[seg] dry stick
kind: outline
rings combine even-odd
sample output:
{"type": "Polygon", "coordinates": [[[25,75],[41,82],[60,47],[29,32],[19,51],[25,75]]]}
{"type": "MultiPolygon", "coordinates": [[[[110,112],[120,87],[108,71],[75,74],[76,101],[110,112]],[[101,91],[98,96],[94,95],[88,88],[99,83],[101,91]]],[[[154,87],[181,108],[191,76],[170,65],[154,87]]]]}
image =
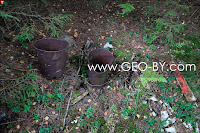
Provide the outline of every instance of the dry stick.
{"type": "Polygon", "coordinates": [[[85,92],[81,95],[74,99],[72,101],[71,105],[74,105],[87,95],[89,92],[87,91],[85,92]]]}
{"type": "Polygon", "coordinates": [[[66,123],[65,123],[67,115],[68,115],[68,111],[71,99],[71,98],[73,91],[74,90],[71,90],[70,97],[68,101],[68,103],[65,116],[63,122],[63,129],[64,131],[64,127],[66,123]]]}
{"type": "Polygon", "coordinates": [[[82,66],[84,54],[84,49],[82,49],[81,52],[81,60],[79,60],[79,68],[77,74],[78,76],[79,74],[82,66]]]}
{"type": "Polygon", "coordinates": [[[18,122],[26,120],[27,119],[23,119],[15,121],[14,121],[3,123],[0,124],[0,125],[4,125],[12,123],[18,122]]]}

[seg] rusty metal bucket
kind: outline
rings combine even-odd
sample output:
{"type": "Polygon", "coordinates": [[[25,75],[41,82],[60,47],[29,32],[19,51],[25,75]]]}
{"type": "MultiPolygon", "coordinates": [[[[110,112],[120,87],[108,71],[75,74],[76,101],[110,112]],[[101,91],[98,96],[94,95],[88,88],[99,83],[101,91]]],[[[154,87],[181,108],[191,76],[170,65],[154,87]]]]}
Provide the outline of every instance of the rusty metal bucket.
{"type": "MultiPolygon", "coordinates": [[[[100,48],[96,49],[90,52],[88,56],[88,61],[90,66],[92,65],[94,66],[98,64],[101,66],[102,65],[104,65],[105,67],[106,64],[111,65],[113,63],[114,59],[114,57],[111,52],[103,48],[100,48]]],[[[97,69],[98,70],[88,70],[88,78],[89,82],[92,87],[100,88],[104,86],[107,78],[108,76],[108,70],[102,71],[101,71],[97,69]]]]}
{"type": "Polygon", "coordinates": [[[69,45],[69,43],[67,41],[59,39],[53,38],[48,38],[46,39],[41,39],[37,41],[33,44],[33,46],[36,51],[39,63],[41,69],[41,73],[48,79],[57,79],[61,77],[65,70],[66,63],[67,57],[67,48],[69,45]]]}

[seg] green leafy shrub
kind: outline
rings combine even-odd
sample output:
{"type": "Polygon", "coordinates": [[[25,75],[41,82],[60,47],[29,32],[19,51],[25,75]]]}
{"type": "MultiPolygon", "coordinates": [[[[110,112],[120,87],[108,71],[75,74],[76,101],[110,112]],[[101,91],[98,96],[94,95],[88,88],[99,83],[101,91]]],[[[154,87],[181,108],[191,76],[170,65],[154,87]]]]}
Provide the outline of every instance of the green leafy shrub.
{"type": "MultiPolygon", "coordinates": [[[[17,1],[13,1],[8,4],[9,5],[2,6],[0,13],[0,18],[2,18],[1,23],[5,25],[6,31],[3,26],[2,28],[0,25],[0,31],[2,31],[4,36],[7,37],[9,36],[7,34],[13,31],[13,29],[17,29],[18,33],[17,34],[14,38],[10,37],[10,39],[15,39],[19,40],[19,41],[22,46],[26,46],[22,44],[28,40],[30,42],[38,33],[41,35],[45,36],[44,30],[48,35],[49,33],[54,37],[59,37],[60,32],[64,25],[65,25],[71,20],[72,16],[72,14],[48,14],[48,13],[35,10],[35,8],[40,8],[33,4],[25,2],[22,3],[17,1]],[[42,31],[38,25],[45,27],[42,31]],[[17,5],[21,5],[20,6],[19,8],[13,8],[13,7],[19,6],[17,5]],[[31,9],[34,8],[34,12],[33,13],[31,9]],[[8,9],[12,8],[12,12],[8,9]],[[26,8],[21,9],[21,7],[25,7],[26,8]],[[28,4],[29,6],[26,5],[28,4]]],[[[46,4],[46,0],[41,0],[39,1],[45,4],[46,4]]]]}
{"type": "Polygon", "coordinates": [[[163,76],[159,74],[155,71],[153,71],[153,70],[149,68],[144,71],[142,71],[142,73],[144,77],[140,77],[141,80],[144,85],[145,83],[145,85],[149,83],[147,82],[167,82],[167,81],[163,76]]]}
{"type": "Polygon", "coordinates": [[[20,41],[20,45],[21,43],[25,48],[25,45],[23,43],[27,40],[30,42],[34,37],[34,33],[37,31],[33,30],[32,29],[30,26],[26,25],[24,27],[20,28],[19,32],[17,36],[14,38],[20,41]]]}
{"type": "Polygon", "coordinates": [[[196,110],[195,112],[196,106],[195,107],[192,103],[183,101],[179,101],[178,103],[173,106],[173,108],[175,112],[176,117],[180,118],[187,122],[188,123],[189,123],[193,124],[194,128],[196,124],[195,123],[195,116],[198,116],[200,113],[200,112],[196,112],[196,110]]]}
{"type": "Polygon", "coordinates": [[[51,35],[55,37],[59,37],[59,35],[61,31],[61,29],[64,25],[65,24],[69,21],[71,20],[72,16],[71,14],[60,14],[58,15],[52,14],[48,17],[50,18],[45,18],[47,22],[48,20],[49,22],[50,23],[45,23],[45,27],[47,30],[48,31],[50,30],[51,31],[51,35]]]}
{"type": "Polygon", "coordinates": [[[133,6],[130,4],[120,4],[118,5],[120,8],[124,8],[122,10],[122,15],[123,15],[132,11],[135,9],[134,6],[133,6]]]}
{"type": "MultiPolygon", "coordinates": [[[[12,85],[8,86],[7,86],[3,89],[6,90],[6,97],[8,100],[8,107],[10,107],[11,108],[13,112],[18,112],[24,109],[25,112],[30,111],[30,107],[31,101],[26,101],[29,99],[33,97],[35,97],[39,90],[40,90],[38,86],[34,85],[33,82],[39,77],[33,73],[31,73],[27,72],[25,75],[20,78],[17,79],[12,85]]],[[[5,100],[5,97],[0,97],[3,102],[7,102],[5,100]]]]}
{"type": "Polygon", "coordinates": [[[189,8],[187,5],[179,4],[178,2],[172,1],[166,1],[165,6],[164,4],[162,8],[154,6],[148,6],[145,8],[147,17],[148,19],[146,24],[142,25],[144,33],[143,42],[146,44],[151,45],[158,41],[160,45],[161,44],[168,45],[168,48],[172,49],[171,50],[171,54],[175,55],[175,57],[187,62],[192,62],[197,63],[199,62],[200,50],[199,52],[200,43],[199,36],[195,34],[194,35],[188,34],[187,35],[188,27],[185,23],[186,18],[188,13],[189,13],[189,8]],[[162,9],[165,8],[165,10],[162,9]]]}

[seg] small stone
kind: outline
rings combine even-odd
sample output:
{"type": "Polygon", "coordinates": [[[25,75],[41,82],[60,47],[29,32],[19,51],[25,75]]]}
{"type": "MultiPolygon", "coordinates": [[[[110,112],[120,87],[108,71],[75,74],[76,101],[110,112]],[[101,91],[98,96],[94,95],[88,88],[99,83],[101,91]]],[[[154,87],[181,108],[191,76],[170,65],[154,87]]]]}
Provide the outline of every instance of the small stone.
{"type": "Polygon", "coordinates": [[[32,105],[36,105],[36,101],[35,103],[34,101],[32,105]]]}
{"type": "Polygon", "coordinates": [[[156,114],[155,111],[154,113],[153,111],[152,114],[155,118],[156,114]]]}

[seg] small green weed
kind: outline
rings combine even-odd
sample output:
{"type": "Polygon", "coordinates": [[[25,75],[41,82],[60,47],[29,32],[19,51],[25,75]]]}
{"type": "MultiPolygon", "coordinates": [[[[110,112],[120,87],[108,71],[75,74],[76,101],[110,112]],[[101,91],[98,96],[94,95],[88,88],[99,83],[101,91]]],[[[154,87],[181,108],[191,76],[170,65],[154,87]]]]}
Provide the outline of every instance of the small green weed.
{"type": "Polygon", "coordinates": [[[120,4],[118,5],[120,8],[124,8],[122,10],[122,15],[123,15],[132,11],[135,9],[134,6],[133,6],[130,4],[120,4]]]}
{"type": "Polygon", "coordinates": [[[194,128],[196,124],[195,125],[195,120],[196,120],[195,116],[198,116],[200,113],[200,112],[196,112],[196,105],[195,107],[192,103],[184,101],[179,101],[178,103],[173,106],[173,108],[175,112],[176,117],[180,118],[187,122],[187,123],[191,123],[193,126],[194,128]]]}
{"type": "MultiPolygon", "coordinates": [[[[38,86],[34,85],[33,82],[39,77],[33,73],[31,73],[27,72],[27,73],[20,78],[19,78],[15,81],[9,86],[7,86],[3,89],[5,89],[7,93],[6,97],[8,100],[8,107],[12,109],[13,112],[18,112],[22,110],[26,111],[24,112],[30,111],[30,109],[31,101],[26,101],[29,99],[36,96],[39,91],[40,90],[38,86]]],[[[4,97],[0,97],[4,103],[5,101],[4,97]]]]}

